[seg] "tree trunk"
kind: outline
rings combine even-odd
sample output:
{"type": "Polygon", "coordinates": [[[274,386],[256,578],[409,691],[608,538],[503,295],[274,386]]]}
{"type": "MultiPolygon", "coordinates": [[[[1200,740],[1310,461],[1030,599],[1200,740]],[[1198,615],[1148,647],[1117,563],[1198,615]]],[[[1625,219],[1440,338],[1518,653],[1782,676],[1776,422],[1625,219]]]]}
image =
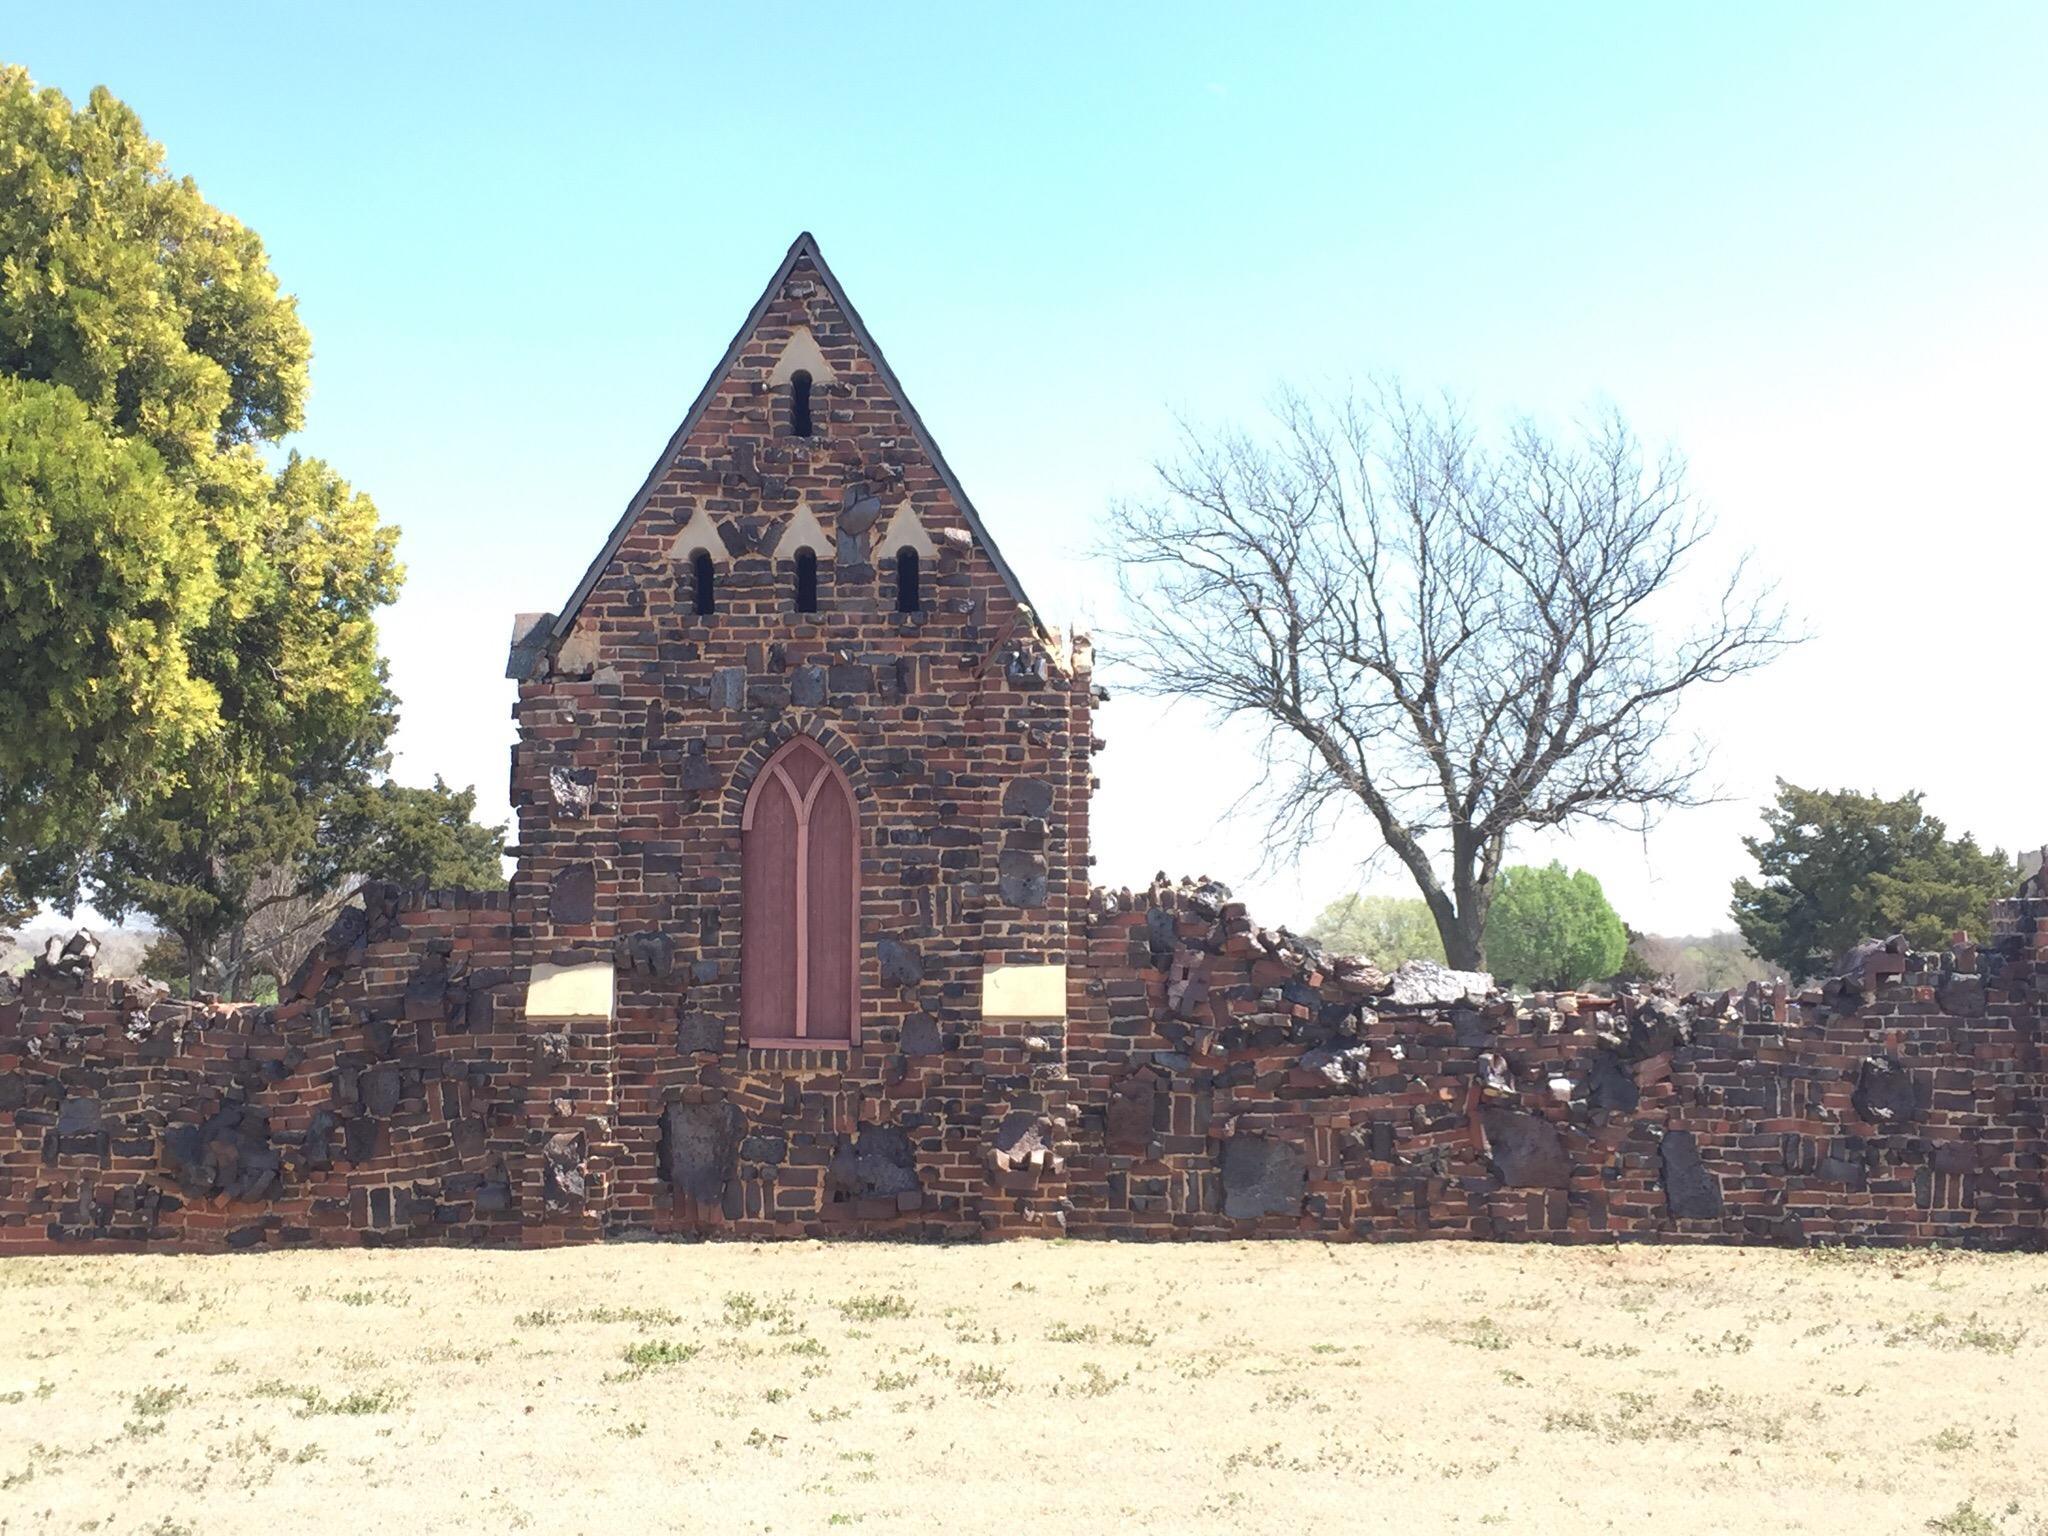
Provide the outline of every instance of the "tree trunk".
{"type": "Polygon", "coordinates": [[[1450,925],[1440,925],[1440,935],[1443,941],[1449,966],[1454,969],[1472,971],[1485,971],[1483,920],[1474,924],[1467,912],[1460,912],[1450,925]]]}
{"type": "Polygon", "coordinates": [[[1454,970],[1485,971],[1484,938],[1491,893],[1490,887],[1482,887],[1477,844],[1467,826],[1461,824],[1453,828],[1452,843],[1451,921],[1438,920],[1448,963],[1454,970]]]}
{"type": "Polygon", "coordinates": [[[224,966],[223,987],[226,1001],[237,1003],[247,1001],[245,971],[246,949],[246,923],[237,925],[229,932],[224,966]]]}

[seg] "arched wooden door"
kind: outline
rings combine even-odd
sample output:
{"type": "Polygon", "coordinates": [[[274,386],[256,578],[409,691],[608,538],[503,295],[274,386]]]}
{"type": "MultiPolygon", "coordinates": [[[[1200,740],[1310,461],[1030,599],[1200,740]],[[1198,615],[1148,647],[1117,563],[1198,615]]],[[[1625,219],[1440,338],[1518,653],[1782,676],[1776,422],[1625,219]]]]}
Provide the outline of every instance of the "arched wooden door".
{"type": "Polygon", "coordinates": [[[761,769],[749,791],[742,820],[742,1007],[744,1036],[750,1045],[844,1045],[857,1039],[857,986],[859,843],[854,797],[844,774],[815,741],[799,735],[777,751],[761,769]]]}

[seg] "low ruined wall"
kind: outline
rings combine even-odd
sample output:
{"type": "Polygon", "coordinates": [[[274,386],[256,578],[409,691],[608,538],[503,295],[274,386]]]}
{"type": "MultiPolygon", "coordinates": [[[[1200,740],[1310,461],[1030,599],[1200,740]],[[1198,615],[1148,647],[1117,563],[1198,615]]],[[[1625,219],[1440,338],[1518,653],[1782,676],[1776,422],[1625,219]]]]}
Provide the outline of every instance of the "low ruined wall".
{"type": "Polygon", "coordinates": [[[44,968],[0,1006],[0,1253],[74,1246],[213,1248],[427,1236],[470,1241],[571,1234],[589,1219],[568,1207],[551,1220],[540,1187],[546,1181],[549,1098],[582,1090],[572,1072],[549,1071],[520,1019],[504,898],[478,893],[398,893],[379,888],[345,914],[275,1007],[223,1007],[172,1001],[147,983],[72,977],[44,968]]]}
{"type": "Polygon", "coordinates": [[[691,1036],[672,954],[640,935],[612,952],[622,1005],[614,1022],[530,1024],[522,1013],[530,964],[599,958],[570,948],[536,953],[500,895],[370,889],[317,950],[276,1007],[175,1003],[150,986],[47,964],[0,1002],[0,1253],[416,1241],[541,1244],[635,1235],[972,1237],[1031,1233],[1151,1239],[1271,1236],[2041,1245],[2045,1238],[2040,1013],[2047,901],[2003,903],[1988,942],[1924,956],[1868,945],[1842,978],[1796,997],[1760,988],[1714,998],[1469,995],[1456,973],[1413,967],[1391,977],[1255,926],[1221,888],[1163,884],[1139,893],[1099,894],[1070,951],[1067,1027],[976,1031],[966,1011],[864,1041],[860,1055],[708,1050],[691,1036]]]}
{"type": "Polygon", "coordinates": [[[1758,987],[1714,998],[1462,995],[1462,985],[1337,965],[1287,937],[1257,930],[1225,893],[1167,886],[1100,900],[1088,957],[1088,1010],[1068,1031],[1078,1125],[1070,1228],[1080,1234],[1160,1238],[1302,1233],[1334,1237],[2034,1244],[2042,1241],[2044,1190],[2036,923],[2048,902],[2008,902],[1992,945],[1927,956],[1869,945],[1851,975],[1796,997],[1758,987]]]}

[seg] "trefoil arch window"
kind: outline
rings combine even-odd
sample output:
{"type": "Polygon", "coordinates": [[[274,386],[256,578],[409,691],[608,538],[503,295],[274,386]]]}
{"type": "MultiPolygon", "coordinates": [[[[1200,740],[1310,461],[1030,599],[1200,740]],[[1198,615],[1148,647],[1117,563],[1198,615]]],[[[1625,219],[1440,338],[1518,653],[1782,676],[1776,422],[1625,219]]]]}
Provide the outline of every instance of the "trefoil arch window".
{"type": "Polygon", "coordinates": [[[858,1038],[859,823],[853,792],[842,770],[813,739],[799,735],[783,746],[763,765],[748,792],[742,818],[741,986],[743,1035],[749,1046],[828,1048],[853,1044],[858,1038]]]}

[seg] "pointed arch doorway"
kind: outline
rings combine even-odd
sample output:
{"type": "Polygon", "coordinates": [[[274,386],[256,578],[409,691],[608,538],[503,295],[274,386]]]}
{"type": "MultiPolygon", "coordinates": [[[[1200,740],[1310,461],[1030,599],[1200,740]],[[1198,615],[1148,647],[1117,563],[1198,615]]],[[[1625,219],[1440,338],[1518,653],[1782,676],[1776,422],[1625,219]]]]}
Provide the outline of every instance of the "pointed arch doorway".
{"type": "Polygon", "coordinates": [[[854,795],[845,774],[816,741],[799,735],[777,750],[760,769],[748,793],[742,817],[742,933],[741,978],[743,1035],[748,1046],[828,1048],[852,1044],[858,1037],[859,824],[854,795]]]}

